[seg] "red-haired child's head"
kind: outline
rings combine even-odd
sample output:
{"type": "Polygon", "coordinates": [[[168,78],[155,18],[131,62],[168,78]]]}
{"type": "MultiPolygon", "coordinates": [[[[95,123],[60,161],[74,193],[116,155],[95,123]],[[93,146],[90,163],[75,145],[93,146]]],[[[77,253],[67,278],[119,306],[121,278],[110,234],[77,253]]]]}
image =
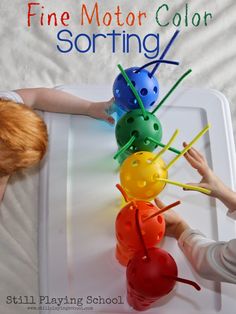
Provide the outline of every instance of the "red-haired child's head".
{"type": "Polygon", "coordinates": [[[39,162],[44,156],[47,150],[48,138],[47,129],[45,124],[41,117],[27,106],[6,100],[0,99],[0,176],[10,175],[16,171],[33,166],[39,162]]]}

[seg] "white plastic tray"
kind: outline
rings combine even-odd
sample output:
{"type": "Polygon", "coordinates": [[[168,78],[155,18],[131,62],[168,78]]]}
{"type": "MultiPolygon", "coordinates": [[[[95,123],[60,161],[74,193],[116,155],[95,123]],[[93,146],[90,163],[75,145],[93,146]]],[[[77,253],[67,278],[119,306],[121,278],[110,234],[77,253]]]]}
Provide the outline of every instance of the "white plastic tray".
{"type": "MultiPolygon", "coordinates": [[[[115,139],[114,128],[103,122],[94,120],[87,117],[56,114],[45,114],[50,134],[50,147],[47,159],[41,171],[40,185],[39,238],[40,295],[54,297],[70,297],[83,298],[83,307],[69,313],[129,313],[135,311],[126,303],[126,291],[125,268],[119,265],[114,256],[115,243],[114,222],[121,205],[121,198],[114,185],[119,182],[118,164],[112,158],[117,148],[115,139]],[[87,296],[121,299],[124,304],[86,304],[87,296]]],[[[164,133],[163,142],[166,143],[176,128],[181,130],[174,147],[181,148],[183,140],[189,141],[208,123],[212,124],[210,131],[195,146],[206,155],[209,163],[226,184],[235,189],[235,154],[230,112],[228,103],[225,97],[217,91],[200,89],[181,89],[156,113],[162,122],[164,133]]],[[[200,278],[191,267],[173,239],[166,239],[161,245],[175,257],[179,270],[179,276],[198,281],[202,288],[200,293],[188,286],[177,284],[173,293],[157,302],[155,308],[149,309],[147,313],[177,314],[184,313],[192,314],[201,312],[207,314],[214,313],[235,314],[236,285],[226,284],[218,284],[200,278]]],[[[167,203],[181,199],[182,205],[177,210],[194,228],[198,228],[209,237],[218,240],[228,240],[235,237],[235,223],[225,215],[226,210],[222,204],[196,192],[186,192],[174,186],[168,186],[159,196],[167,203]]],[[[83,97],[96,100],[104,100],[110,97],[111,86],[64,86],[64,90],[83,97]]],[[[195,171],[191,169],[183,157],[169,173],[169,178],[183,182],[197,182],[199,178],[195,171]]],[[[164,158],[167,162],[174,156],[169,151],[164,158]]],[[[55,313],[49,310],[42,313],[55,313]]]]}

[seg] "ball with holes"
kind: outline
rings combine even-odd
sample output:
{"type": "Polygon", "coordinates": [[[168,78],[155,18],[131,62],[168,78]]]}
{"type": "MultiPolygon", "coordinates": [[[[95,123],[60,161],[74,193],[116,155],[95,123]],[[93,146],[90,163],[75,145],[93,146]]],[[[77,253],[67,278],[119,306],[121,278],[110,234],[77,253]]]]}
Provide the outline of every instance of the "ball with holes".
{"type": "Polygon", "coordinates": [[[157,142],[161,142],[162,136],[162,127],[160,122],[156,116],[146,111],[146,119],[144,119],[141,109],[135,109],[125,114],[117,123],[115,131],[116,136],[116,140],[119,147],[123,147],[134,135],[135,139],[134,141],[128,150],[131,153],[139,151],[148,151],[152,152],[158,145],[157,142]]]}
{"type": "Polygon", "coordinates": [[[170,292],[174,287],[177,282],[173,279],[165,278],[164,274],[167,275],[177,277],[178,271],[176,263],[172,256],[167,252],[159,248],[150,248],[148,250],[149,258],[144,258],[144,253],[141,251],[135,254],[135,255],[129,263],[127,269],[126,273],[127,281],[127,301],[134,309],[139,310],[146,310],[157,300],[170,292]]]}
{"type": "MultiPolygon", "coordinates": [[[[137,91],[142,101],[144,106],[147,110],[151,108],[155,103],[158,97],[159,91],[159,85],[157,80],[155,76],[151,76],[150,72],[145,69],[139,71],[139,67],[133,67],[125,70],[126,73],[129,78],[137,91]]],[[[135,109],[140,108],[137,100],[135,96],[121,73],[120,73],[115,80],[113,86],[113,91],[115,102],[121,109],[125,111],[129,111],[135,109]]]]}
{"type": "Polygon", "coordinates": [[[121,264],[125,266],[127,265],[129,261],[137,251],[142,250],[142,243],[138,231],[136,223],[136,216],[135,218],[137,207],[139,210],[139,222],[142,235],[146,247],[152,247],[159,243],[162,239],[164,235],[165,231],[165,222],[163,214],[156,215],[160,209],[149,202],[143,201],[136,201],[134,202],[130,202],[125,206],[121,210],[117,216],[116,221],[116,236],[117,240],[116,253],[116,257],[121,264]]]}
{"type": "Polygon", "coordinates": [[[160,158],[155,159],[156,155],[150,152],[142,151],[133,154],[126,159],[122,164],[120,170],[120,181],[123,188],[129,197],[136,199],[150,201],[154,199],[165,187],[165,183],[157,180],[161,178],[166,179],[168,178],[168,172],[166,169],[166,165],[162,159],[160,158]]]}

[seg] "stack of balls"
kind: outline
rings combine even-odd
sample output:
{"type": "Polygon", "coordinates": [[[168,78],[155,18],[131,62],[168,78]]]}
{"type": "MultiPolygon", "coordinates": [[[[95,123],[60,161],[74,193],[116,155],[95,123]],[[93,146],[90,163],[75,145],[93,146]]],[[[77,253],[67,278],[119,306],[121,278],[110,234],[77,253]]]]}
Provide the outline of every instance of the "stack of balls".
{"type": "MultiPolygon", "coordinates": [[[[113,90],[116,105],[126,113],[118,120],[116,127],[116,138],[119,150],[114,157],[120,161],[120,185],[117,186],[125,198],[126,204],[119,212],[116,219],[116,236],[117,240],[116,251],[116,257],[120,264],[127,267],[127,301],[135,310],[144,310],[150,307],[156,300],[170,292],[178,280],[192,285],[200,291],[199,286],[194,282],[177,277],[177,266],[172,256],[162,249],[156,247],[164,237],[165,231],[165,221],[163,212],[179,204],[179,200],[163,209],[154,206],[151,202],[164,188],[167,183],[178,185],[186,187],[185,185],[168,179],[168,169],[209,129],[209,125],[205,127],[191,142],[184,150],[180,151],[171,146],[178,133],[178,129],[166,145],[162,143],[162,126],[155,113],[179,84],[192,70],[186,72],[152,112],[147,111],[153,108],[159,93],[159,87],[157,79],[143,67],[141,68],[134,67],[124,70],[119,64],[118,66],[121,72],[117,77],[114,83],[113,90]],[[167,165],[161,157],[168,149],[177,156],[167,165]],[[158,154],[152,152],[158,147],[162,147],[158,154]]],[[[198,189],[195,187],[187,186],[191,189],[198,189]]],[[[163,61],[158,59],[157,63],[163,61]]],[[[205,190],[201,192],[210,193],[205,190]]]]}

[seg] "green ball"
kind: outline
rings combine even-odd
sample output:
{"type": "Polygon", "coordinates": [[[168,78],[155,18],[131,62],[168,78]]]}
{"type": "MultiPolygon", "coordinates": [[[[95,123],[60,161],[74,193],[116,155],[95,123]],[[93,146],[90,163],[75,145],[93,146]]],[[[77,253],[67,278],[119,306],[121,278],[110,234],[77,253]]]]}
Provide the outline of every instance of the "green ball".
{"type": "Polygon", "coordinates": [[[160,122],[156,116],[150,112],[146,112],[146,119],[144,119],[141,109],[135,109],[125,114],[117,123],[115,133],[117,142],[119,147],[123,147],[130,139],[134,135],[136,138],[129,150],[132,153],[138,151],[148,151],[152,152],[158,145],[154,143],[148,139],[148,137],[152,138],[157,141],[160,142],[162,138],[162,127],[160,122]]]}

